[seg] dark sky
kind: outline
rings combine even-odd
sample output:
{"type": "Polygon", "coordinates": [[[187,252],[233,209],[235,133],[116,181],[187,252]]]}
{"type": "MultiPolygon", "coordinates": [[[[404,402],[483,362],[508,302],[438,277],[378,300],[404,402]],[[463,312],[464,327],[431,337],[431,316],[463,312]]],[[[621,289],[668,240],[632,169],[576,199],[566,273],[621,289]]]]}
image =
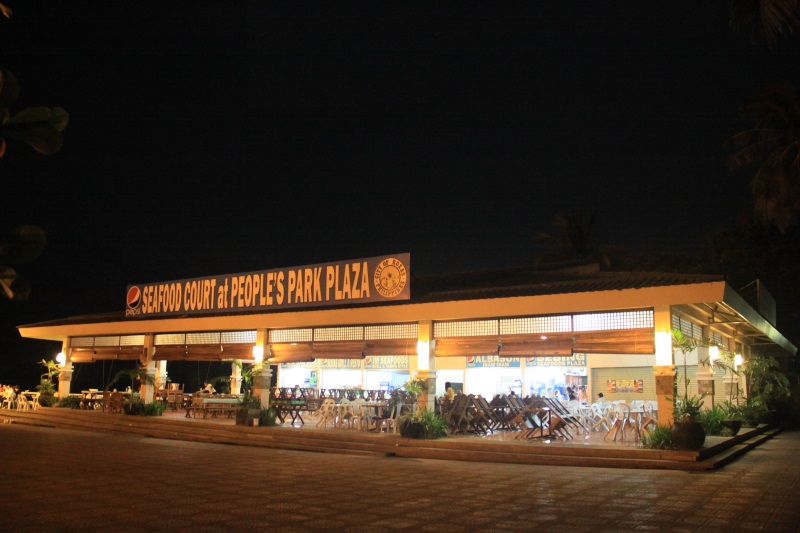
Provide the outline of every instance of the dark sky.
{"type": "MultiPolygon", "coordinates": [[[[753,48],[728,28],[726,2],[518,3],[489,2],[445,7],[403,2],[313,3],[171,1],[154,3],[6,0],[15,16],[0,21],[0,66],[12,71],[22,84],[19,108],[32,105],[62,106],[71,114],[61,153],[46,158],[11,140],[0,170],[3,186],[2,229],[32,223],[47,231],[48,247],[37,263],[17,266],[35,287],[29,303],[0,307],[13,325],[124,308],[125,285],[299,265],[410,251],[413,274],[532,264],[535,233],[550,229],[554,215],[597,209],[596,243],[625,245],[635,250],[696,251],[703,233],[752,210],[746,176],[727,173],[724,142],[743,125],[738,108],[768,81],[797,78],[798,40],[770,52],[753,48]]],[[[15,328],[7,327],[0,348],[0,362],[18,356],[15,328]]]]}

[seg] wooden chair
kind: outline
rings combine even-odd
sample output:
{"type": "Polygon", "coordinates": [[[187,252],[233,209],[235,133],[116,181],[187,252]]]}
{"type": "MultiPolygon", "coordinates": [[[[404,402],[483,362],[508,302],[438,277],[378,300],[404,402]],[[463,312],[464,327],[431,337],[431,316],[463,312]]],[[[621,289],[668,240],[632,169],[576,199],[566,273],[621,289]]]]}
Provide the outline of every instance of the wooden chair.
{"type": "Polygon", "coordinates": [[[462,394],[457,394],[453,402],[453,405],[446,419],[450,432],[454,434],[458,433],[462,433],[466,431],[469,425],[469,421],[467,417],[467,410],[470,404],[469,396],[462,394]]]}
{"type": "Polygon", "coordinates": [[[397,423],[403,404],[400,402],[394,402],[392,406],[389,416],[382,418],[375,418],[375,431],[379,432],[383,431],[397,433],[398,429],[397,423]]]}
{"type": "Polygon", "coordinates": [[[514,439],[528,439],[536,437],[536,431],[539,437],[543,437],[545,424],[544,419],[544,403],[539,399],[532,399],[525,407],[524,409],[517,414],[513,421],[513,425],[520,428],[518,433],[514,439]]]}
{"type": "MultiPolygon", "coordinates": [[[[123,393],[119,392],[111,392],[109,398],[109,412],[114,413],[123,413],[123,403],[124,397],[123,393]]],[[[104,400],[105,398],[105,392],[104,394],[104,400]]]]}

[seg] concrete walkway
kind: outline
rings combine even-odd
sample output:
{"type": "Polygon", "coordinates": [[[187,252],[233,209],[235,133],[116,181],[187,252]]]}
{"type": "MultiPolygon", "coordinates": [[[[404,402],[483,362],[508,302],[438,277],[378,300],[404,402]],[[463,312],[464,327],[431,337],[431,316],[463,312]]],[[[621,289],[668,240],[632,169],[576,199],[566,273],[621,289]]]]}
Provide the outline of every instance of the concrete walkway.
{"type": "Polygon", "coordinates": [[[194,532],[226,530],[276,532],[342,531],[347,533],[424,531],[449,533],[483,531],[502,532],[559,531],[569,532],[642,531],[708,532],[753,531],[797,531],[800,524],[800,431],[783,431],[721,469],[700,472],[483,463],[305,452],[155,438],[138,435],[63,429],[17,424],[0,424],[0,528],[4,531],[67,531],[194,532]]]}

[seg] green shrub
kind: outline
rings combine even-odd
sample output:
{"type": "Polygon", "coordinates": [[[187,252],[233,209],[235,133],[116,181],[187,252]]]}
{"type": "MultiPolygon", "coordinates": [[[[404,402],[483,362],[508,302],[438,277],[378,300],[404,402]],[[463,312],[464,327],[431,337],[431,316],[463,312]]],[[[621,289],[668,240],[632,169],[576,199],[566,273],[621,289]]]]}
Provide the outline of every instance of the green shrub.
{"type": "Polygon", "coordinates": [[[161,402],[144,403],[140,398],[136,397],[123,403],[123,412],[128,415],[139,416],[161,416],[165,408],[165,404],[161,402]]]}
{"type": "Polygon", "coordinates": [[[672,426],[668,425],[657,424],[649,435],[643,435],[641,442],[641,447],[647,449],[653,449],[670,450],[675,449],[675,445],[673,443],[671,434],[672,426]]]}
{"type": "Polygon", "coordinates": [[[738,408],[743,421],[743,425],[747,427],[755,427],[762,423],[766,423],[770,421],[772,416],[772,413],[769,408],[757,399],[753,399],[738,408]]]}
{"type": "Polygon", "coordinates": [[[276,426],[277,415],[275,411],[271,408],[262,408],[258,418],[260,426],[276,426]]]}
{"type": "Polygon", "coordinates": [[[730,429],[724,426],[723,422],[729,419],[728,412],[722,407],[718,405],[714,405],[712,409],[707,409],[700,412],[700,420],[707,436],[717,436],[730,435],[730,429]]]}
{"type": "Polygon", "coordinates": [[[447,435],[447,423],[444,418],[432,411],[424,408],[419,408],[416,412],[401,416],[398,420],[398,427],[402,435],[410,438],[435,439],[443,437],[447,435]]]}
{"type": "Polygon", "coordinates": [[[65,398],[57,401],[53,405],[53,407],[60,408],[80,409],[81,398],[74,396],[69,396],[65,398]]]}

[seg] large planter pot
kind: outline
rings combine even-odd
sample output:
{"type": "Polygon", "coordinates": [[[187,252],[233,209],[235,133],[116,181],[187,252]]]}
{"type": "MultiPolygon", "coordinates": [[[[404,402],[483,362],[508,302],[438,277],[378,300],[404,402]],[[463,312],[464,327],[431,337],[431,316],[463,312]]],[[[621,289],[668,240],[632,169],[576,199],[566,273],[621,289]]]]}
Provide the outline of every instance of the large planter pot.
{"type": "Polygon", "coordinates": [[[705,442],[706,435],[702,423],[696,422],[680,423],[676,422],[673,426],[671,432],[672,441],[676,448],[680,450],[699,450],[705,442]]]}
{"type": "Polygon", "coordinates": [[[721,422],[722,426],[729,429],[731,433],[731,436],[736,436],[740,430],[742,426],[742,421],[738,420],[726,420],[721,422]]]}
{"type": "Polygon", "coordinates": [[[400,426],[401,436],[409,438],[419,439],[423,438],[424,434],[424,427],[421,422],[407,422],[407,423],[400,426]]]}
{"type": "Polygon", "coordinates": [[[259,418],[261,410],[254,408],[250,408],[246,409],[237,409],[236,414],[236,425],[251,426],[253,425],[253,420],[259,418]]]}

